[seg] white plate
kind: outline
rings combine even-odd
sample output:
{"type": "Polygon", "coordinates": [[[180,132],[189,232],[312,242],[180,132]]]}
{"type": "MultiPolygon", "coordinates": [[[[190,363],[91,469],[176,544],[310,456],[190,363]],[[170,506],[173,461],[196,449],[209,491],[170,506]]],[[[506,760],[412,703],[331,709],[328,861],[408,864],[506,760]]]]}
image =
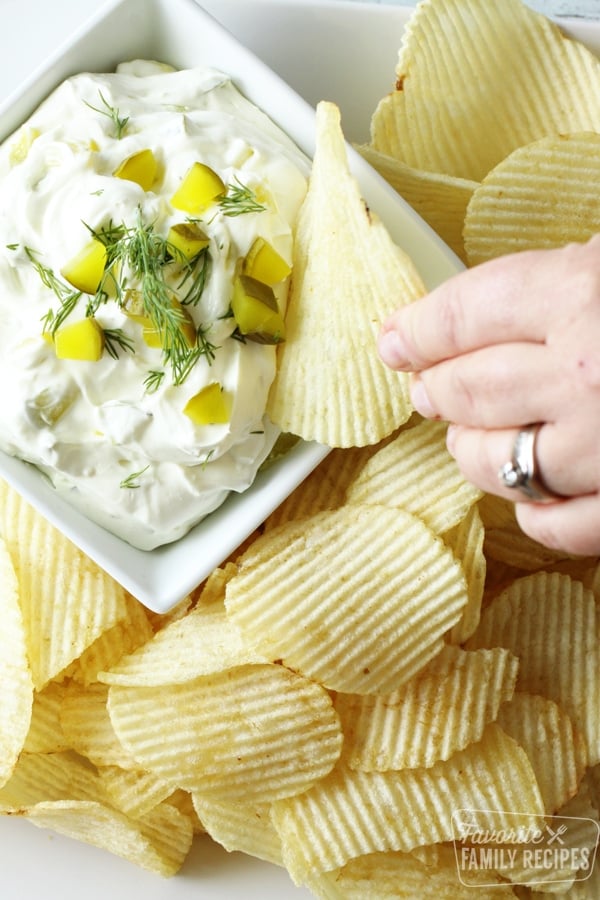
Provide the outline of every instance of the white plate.
{"type": "MultiPolygon", "coordinates": [[[[0,137],[13,131],[53,87],[70,74],[86,69],[110,71],[120,60],[138,57],[157,58],[181,68],[204,62],[230,73],[241,90],[271,116],[310,157],[313,149],[314,109],[192,0],[110,0],[73,39],[54,51],[45,65],[33,72],[23,87],[0,106],[0,137]]],[[[0,453],[0,474],[18,488],[42,513],[144,604],[159,613],[168,610],[229,555],[324,457],[327,448],[311,443],[300,443],[287,455],[258,476],[252,487],[242,494],[232,493],[223,505],[180,540],[151,551],[138,550],[86,518],[55,493],[48,480],[32,466],[0,453]]],[[[352,165],[370,207],[377,212],[399,244],[404,245],[430,287],[449,276],[461,265],[431,230],[359,156],[352,153],[352,165]]],[[[284,5],[263,6],[267,47],[280,41],[282,33],[274,21],[287,11],[284,5]]],[[[311,21],[321,7],[309,5],[302,8],[301,22],[311,21]]],[[[261,11],[251,3],[242,7],[255,27],[261,11]]],[[[229,21],[236,19],[234,4],[213,4],[214,12],[229,9],[229,21]]]]}
{"type": "MultiPolygon", "coordinates": [[[[362,140],[373,104],[389,86],[389,61],[395,58],[398,40],[409,13],[408,9],[339,1],[315,3],[278,0],[205,0],[205,4],[299,90],[309,102],[325,97],[339,102],[346,122],[353,122],[349,137],[362,140]]],[[[167,882],[106,853],[34,828],[28,822],[0,819],[0,897],[4,900],[199,900],[307,900],[311,896],[306,890],[295,888],[283,870],[236,854],[228,854],[205,838],[198,840],[181,873],[167,882]]],[[[56,35],[79,26],[88,11],[100,5],[98,0],[54,0],[51,17],[47,18],[45,0],[2,0],[3,11],[8,7],[11,13],[0,33],[0,96],[6,96],[17,82],[17,74],[34,68],[37,54],[52,47],[56,35]],[[44,22],[45,44],[40,32],[30,33],[35,11],[44,22]]],[[[563,24],[572,35],[581,39],[600,55],[600,24],[572,21],[563,24]]]]}

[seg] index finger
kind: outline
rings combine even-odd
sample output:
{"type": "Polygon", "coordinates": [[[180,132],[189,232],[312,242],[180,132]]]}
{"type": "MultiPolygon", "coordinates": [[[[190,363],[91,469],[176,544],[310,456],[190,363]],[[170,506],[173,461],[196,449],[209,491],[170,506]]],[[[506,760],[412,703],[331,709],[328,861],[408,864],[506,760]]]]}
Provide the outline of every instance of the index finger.
{"type": "Polygon", "coordinates": [[[418,371],[447,359],[497,343],[520,341],[544,342],[552,315],[560,315],[562,295],[569,291],[568,281],[580,267],[572,257],[577,251],[573,246],[559,249],[526,251],[495,259],[453,276],[424,297],[397,310],[384,323],[378,342],[379,355],[389,367],[409,371],[418,371]]]}

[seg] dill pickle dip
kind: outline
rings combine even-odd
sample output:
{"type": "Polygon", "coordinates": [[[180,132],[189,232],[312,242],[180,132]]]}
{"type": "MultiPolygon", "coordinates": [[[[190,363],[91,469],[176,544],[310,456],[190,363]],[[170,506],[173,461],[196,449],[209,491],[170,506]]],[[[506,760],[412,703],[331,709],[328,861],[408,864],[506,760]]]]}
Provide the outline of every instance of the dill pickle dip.
{"type": "Polygon", "coordinates": [[[122,63],[113,74],[80,74],[63,82],[0,148],[0,378],[4,388],[0,414],[0,449],[36,465],[69,501],[91,519],[145,551],[180,538],[233,492],[248,489],[279,435],[265,415],[268,392],[275,374],[277,341],[284,339],[284,313],[292,258],[293,226],[307,186],[308,162],[298,148],[220,72],[204,68],[177,71],[150,60],[122,63]]]}

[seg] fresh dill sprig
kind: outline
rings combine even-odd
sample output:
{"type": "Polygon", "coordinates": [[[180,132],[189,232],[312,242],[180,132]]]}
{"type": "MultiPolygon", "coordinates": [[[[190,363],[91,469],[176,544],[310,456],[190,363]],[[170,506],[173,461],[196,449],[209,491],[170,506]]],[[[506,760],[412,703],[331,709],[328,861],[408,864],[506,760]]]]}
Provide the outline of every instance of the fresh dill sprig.
{"type": "Polygon", "coordinates": [[[131,473],[125,478],[120,482],[120,488],[135,489],[140,488],[140,484],[139,480],[144,473],[149,469],[149,464],[142,469],[136,472],[131,473]]]}
{"type": "Polygon", "coordinates": [[[110,356],[115,359],[119,358],[118,347],[125,351],[135,352],[134,344],[122,329],[113,329],[103,328],[106,349],[110,356]]]}
{"type": "Polygon", "coordinates": [[[42,263],[38,260],[34,251],[28,247],[24,247],[24,251],[45,287],[52,291],[58,299],[60,304],[59,308],[56,312],[50,308],[42,318],[44,331],[54,334],[76,307],[82,295],[81,291],[74,288],[57,277],[52,269],[42,263]]]}
{"type": "Polygon", "coordinates": [[[165,376],[164,370],[150,370],[143,383],[145,388],[148,393],[153,393],[157,391],[165,376]]]}
{"type": "Polygon", "coordinates": [[[98,92],[100,99],[104,108],[97,107],[84,100],[85,105],[96,112],[109,118],[114,125],[117,139],[121,139],[129,121],[129,116],[122,117],[119,112],[118,108],[111,106],[99,89],[98,92]]]}
{"type": "Polygon", "coordinates": [[[266,209],[266,206],[260,203],[252,189],[244,185],[236,178],[236,183],[228,185],[226,194],[218,200],[218,204],[223,214],[232,217],[249,213],[260,212],[266,209]]]}
{"type": "Polygon", "coordinates": [[[178,291],[184,288],[189,280],[190,282],[185,294],[181,297],[181,304],[195,306],[199,303],[207,281],[211,258],[208,248],[204,248],[190,260],[185,265],[183,278],[178,286],[178,291]]]}
{"type": "MultiPolygon", "coordinates": [[[[165,237],[157,234],[152,223],[144,224],[139,210],[135,226],[116,226],[111,223],[105,228],[94,230],[88,227],[94,238],[102,242],[107,250],[105,279],[112,277],[111,272],[116,263],[117,269],[129,274],[141,295],[144,311],[161,337],[164,361],[171,367],[174,384],[181,384],[201,356],[205,356],[212,361],[216,349],[207,338],[202,328],[196,329],[196,339],[191,343],[189,333],[190,320],[183,307],[183,303],[197,302],[206,279],[204,269],[207,263],[204,255],[197,277],[191,264],[186,267],[187,273],[186,278],[192,275],[192,295],[177,303],[177,297],[167,280],[171,265],[176,264],[171,246],[165,237]]],[[[117,301],[122,300],[122,285],[117,285],[117,301]]],[[[103,280],[97,294],[106,294],[106,288],[103,280]]]]}

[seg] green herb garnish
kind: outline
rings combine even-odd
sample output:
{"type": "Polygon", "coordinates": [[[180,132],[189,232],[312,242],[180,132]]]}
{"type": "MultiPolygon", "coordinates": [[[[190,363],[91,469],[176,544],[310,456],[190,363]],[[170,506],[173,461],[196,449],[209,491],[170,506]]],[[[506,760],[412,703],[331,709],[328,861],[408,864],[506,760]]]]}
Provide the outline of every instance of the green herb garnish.
{"type": "Polygon", "coordinates": [[[122,117],[119,112],[118,108],[111,106],[99,89],[98,93],[101,101],[104,108],[95,107],[91,103],[84,101],[85,105],[96,112],[109,118],[114,125],[117,139],[121,139],[129,121],[129,117],[122,117]]]}
{"type": "Polygon", "coordinates": [[[227,193],[217,202],[224,215],[232,217],[248,213],[261,212],[267,208],[258,201],[255,193],[248,187],[244,185],[236,179],[236,184],[228,184],[227,193]]]}
{"type": "Polygon", "coordinates": [[[147,470],[150,467],[147,465],[142,469],[129,475],[120,482],[120,487],[130,489],[136,489],[140,487],[139,479],[147,470]]]}

